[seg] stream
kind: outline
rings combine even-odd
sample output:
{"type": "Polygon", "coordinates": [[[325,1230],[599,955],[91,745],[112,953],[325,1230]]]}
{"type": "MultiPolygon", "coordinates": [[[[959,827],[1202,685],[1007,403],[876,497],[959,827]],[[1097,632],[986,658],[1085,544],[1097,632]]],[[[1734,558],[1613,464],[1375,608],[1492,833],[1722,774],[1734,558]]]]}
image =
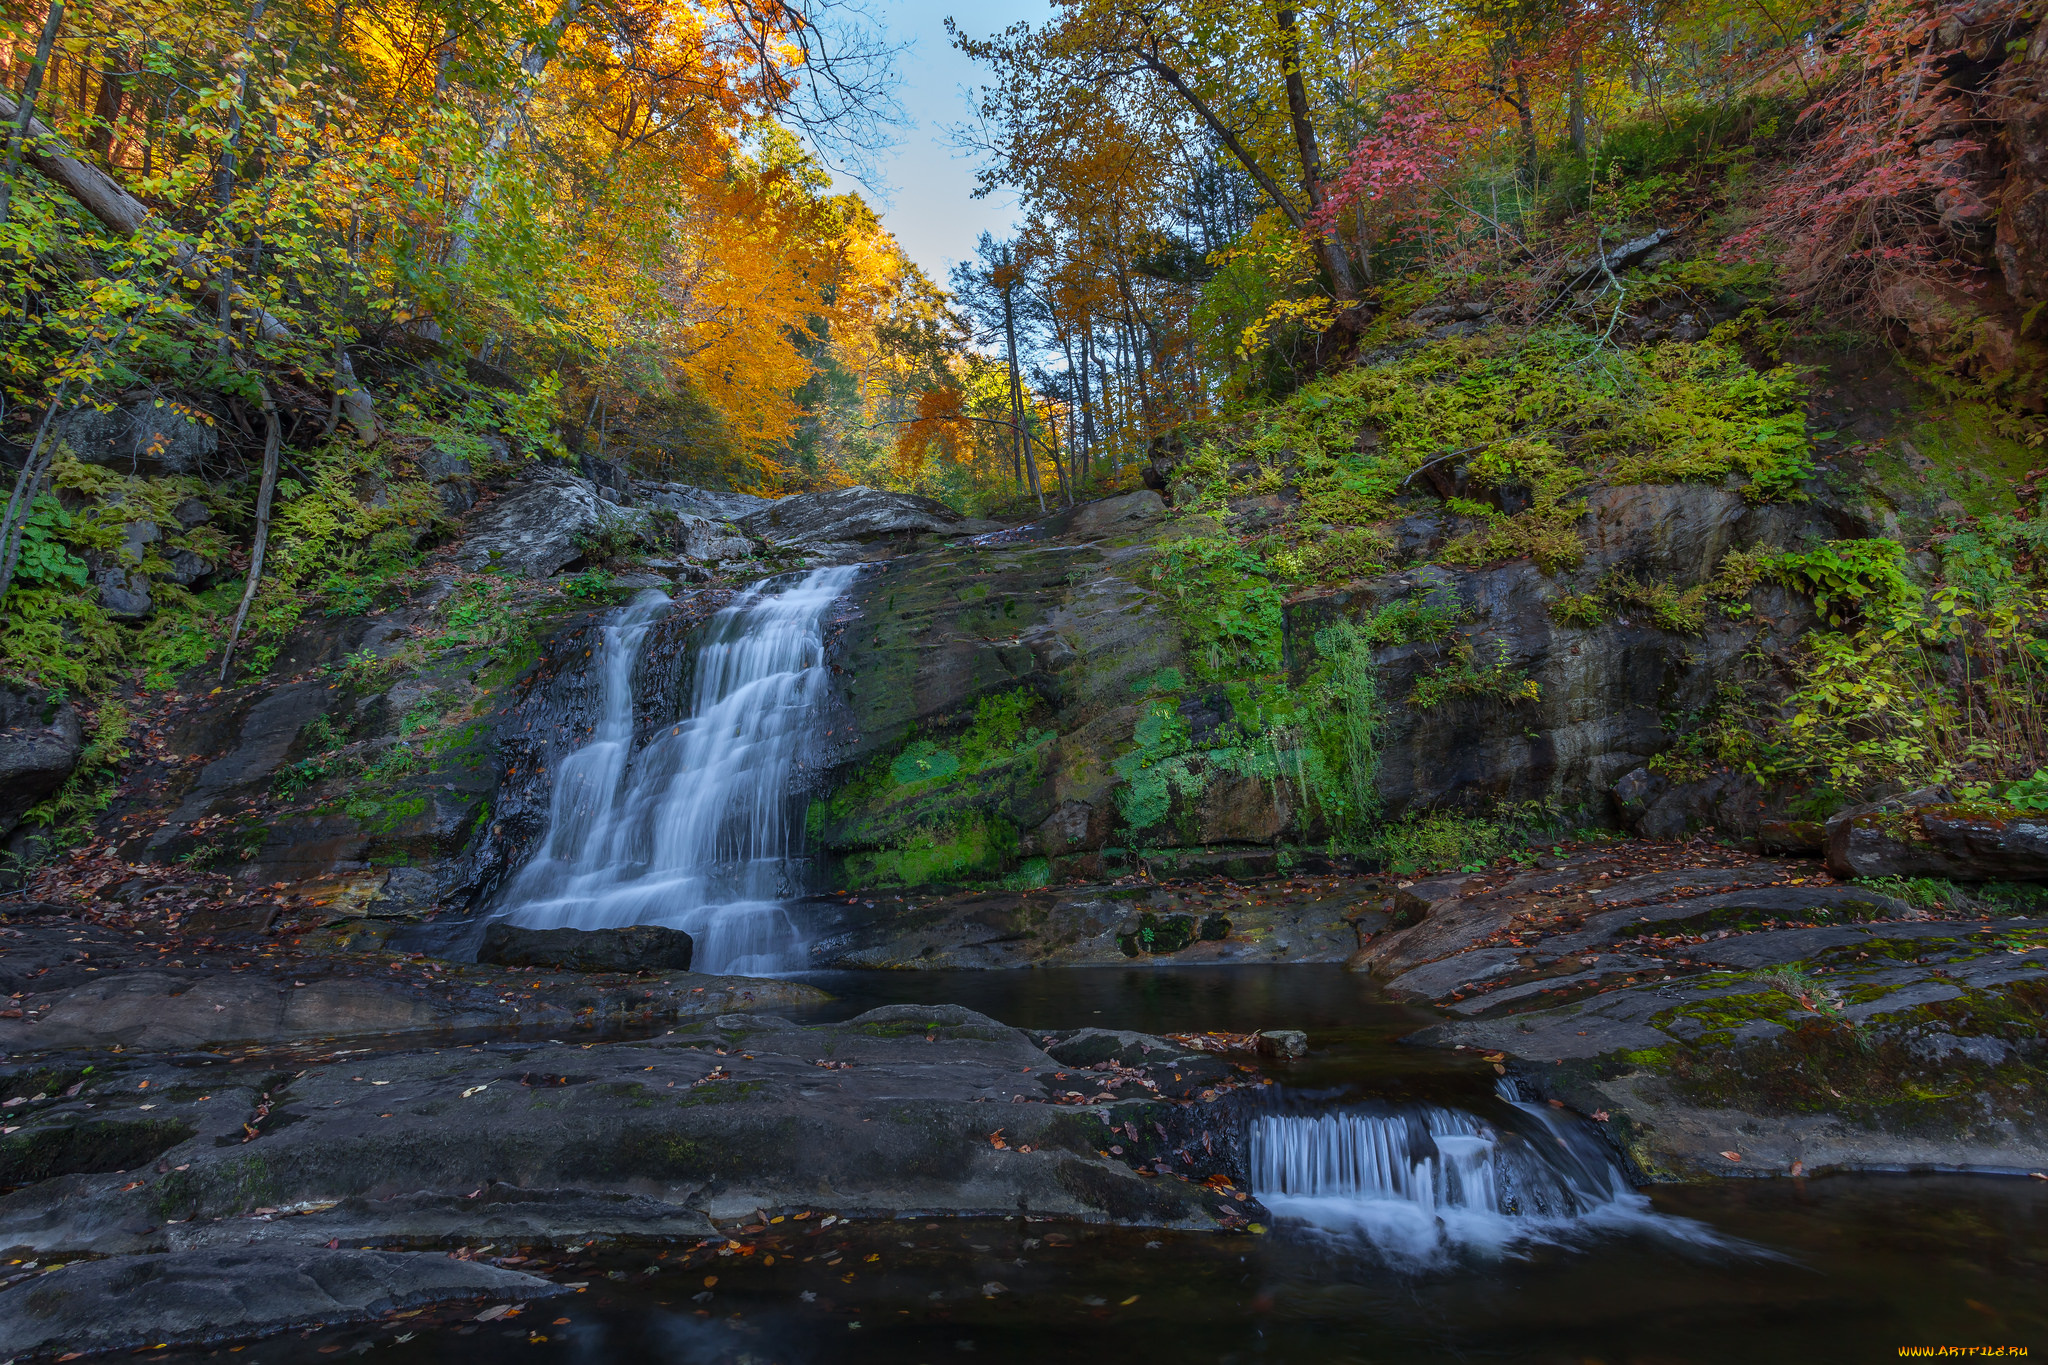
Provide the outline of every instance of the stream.
{"type": "MultiPolygon", "coordinates": [[[[2048,1181],[1955,1176],[1858,1175],[1634,1188],[1593,1122],[1529,1100],[1482,1055],[1407,1047],[1398,1040],[1435,1016],[1385,999],[1367,977],[1332,966],[800,973],[833,996],[798,1022],[836,1021],[884,1004],[959,1004],[1028,1031],[1096,1027],[1153,1033],[1301,1028],[1311,1041],[1306,1058],[1260,1064],[1278,1082],[1245,1111],[1247,1183],[1273,1217],[1248,1235],[1197,1235],[1044,1220],[838,1220],[829,1209],[782,1211],[721,1245],[481,1249],[580,1289],[483,1322],[472,1305],[369,1328],[303,1334],[247,1347],[243,1360],[285,1364],[378,1348],[380,1359],[548,1362],[845,1362],[1185,1360],[1311,1362],[1464,1360],[1598,1365],[1872,1360],[1914,1345],[2016,1345],[2048,1337],[2048,1181]]],[[[801,822],[788,795],[795,743],[824,685],[818,623],[848,570],[789,577],[738,600],[698,634],[692,712],[633,753],[632,669],[663,600],[648,593],[604,632],[601,719],[592,740],[559,769],[548,838],[502,896],[495,913],[535,927],[671,923],[698,937],[701,970],[784,971],[801,960],[801,935],[785,908],[800,895],[801,822]]]]}
{"type": "MultiPolygon", "coordinates": [[[[304,1333],[248,1345],[239,1362],[304,1365],[372,1349],[395,1365],[453,1360],[551,1365],[823,1365],[827,1362],[1190,1360],[1208,1362],[1526,1362],[1545,1365],[1706,1365],[1895,1359],[1899,1345],[2038,1343],[2048,1338],[2048,1182],[1975,1176],[1869,1174],[1629,1188],[1585,1120],[1512,1101],[1512,1090],[1480,1058],[1403,1046],[1396,1039],[1427,1015],[1381,998],[1370,982],[1331,966],[1282,966],[979,973],[818,973],[805,978],[838,994],[808,1018],[837,1020],[883,1003],[961,1003],[1027,1028],[1082,1025],[1155,1031],[1300,1026],[1311,1035],[1307,1058],[1261,1064],[1279,1080],[1253,1139],[1253,1184],[1276,1218],[1261,1234],[1225,1236],[1089,1225],[1040,1218],[835,1220],[822,1207],[716,1244],[484,1248],[580,1290],[483,1323],[474,1302],[380,1325],[304,1333]]],[[[156,1353],[178,1361],[228,1353],[197,1351],[156,1353]]]]}

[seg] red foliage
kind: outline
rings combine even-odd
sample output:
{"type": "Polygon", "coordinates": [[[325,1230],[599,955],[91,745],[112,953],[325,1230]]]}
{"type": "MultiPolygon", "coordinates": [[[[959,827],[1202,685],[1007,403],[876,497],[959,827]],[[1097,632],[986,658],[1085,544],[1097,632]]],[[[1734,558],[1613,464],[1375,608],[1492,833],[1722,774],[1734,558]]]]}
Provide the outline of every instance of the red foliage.
{"type": "Polygon", "coordinates": [[[1393,95],[1376,128],[1353,145],[1344,169],[1331,184],[1324,203],[1310,219],[1311,229],[1325,234],[1339,223],[1343,214],[1361,204],[1373,204],[1375,217],[1396,222],[1422,208],[1427,188],[1440,183],[1469,148],[1476,134],[1472,125],[1452,120],[1423,92],[1393,95]]]}
{"type": "Polygon", "coordinates": [[[1976,137],[1981,119],[1957,74],[1972,70],[1962,49],[1967,35],[2004,25],[2020,14],[2016,1],[1945,3],[1940,0],[1878,0],[1849,24],[1827,53],[1817,77],[1817,94],[1799,116],[1816,136],[1770,187],[1755,221],[1725,244],[1722,254],[1735,258],[1779,257],[1791,288],[1810,299],[1840,302],[1870,294],[1905,276],[1959,279],[1967,270],[1956,254],[1956,232],[1969,233],[1990,214],[1968,176],[1970,160],[1984,145],[1976,137]]]}

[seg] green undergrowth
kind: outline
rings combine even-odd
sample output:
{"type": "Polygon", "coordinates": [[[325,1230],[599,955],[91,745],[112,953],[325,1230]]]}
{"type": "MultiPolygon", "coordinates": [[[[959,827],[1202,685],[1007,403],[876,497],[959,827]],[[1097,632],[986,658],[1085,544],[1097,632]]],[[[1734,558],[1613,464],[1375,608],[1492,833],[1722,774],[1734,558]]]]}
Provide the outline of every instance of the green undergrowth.
{"type": "Polygon", "coordinates": [[[1965,522],[1934,541],[1933,554],[1916,556],[1890,539],[1832,540],[1754,560],[1746,566],[1811,599],[1825,627],[1805,633],[1787,671],[1761,663],[1722,683],[1710,714],[1698,718],[1683,743],[1697,761],[1744,769],[1766,785],[1797,785],[1834,793],[1840,806],[1888,783],[1892,791],[1945,782],[1965,801],[1997,801],[2014,789],[2029,801],[2033,775],[2048,767],[2048,518],[2001,515],[1965,522]]]}
{"type": "Polygon", "coordinates": [[[1526,555],[1553,572],[1571,566],[1581,555],[1576,496],[1594,480],[1622,483],[1735,480],[1752,500],[1795,497],[1814,468],[1802,407],[1807,380],[1792,366],[1757,369],[1744,357],[1738,336],[1619,349],[1573,326],[1530,331],[1497,328],[1473,337],[1433,341],[1306,384],[1284,400],[1220,424],[1176,469],[1175,502],[1194,513],[1221,514],[1233,500],[1292,485],[1301,498],[1294,534],[1272,550],[1268,570],[1291,581],[1322,581],[1369,572],[1392,561],[1373,525],[1396,515],[1400,495],[1428,486],[1416,480],[1426,467],[1461,468],[1475,496],[1453,501],[1452,510],[1482,523],[1441,553],[1448,562],[1483,562],[1526,555]]]}

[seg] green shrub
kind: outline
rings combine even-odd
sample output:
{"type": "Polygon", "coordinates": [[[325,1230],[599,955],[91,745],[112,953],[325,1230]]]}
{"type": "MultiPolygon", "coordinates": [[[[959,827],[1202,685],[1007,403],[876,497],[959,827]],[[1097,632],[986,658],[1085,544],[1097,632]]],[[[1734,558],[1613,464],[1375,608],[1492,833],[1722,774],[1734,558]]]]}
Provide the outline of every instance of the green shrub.
{"type": "Polygon", "coordinates": [[[1809,551],[1780,555],[1770,567],[1786,585],[1812,594],[1817,609],[1832,627],[1841,628],[1849,618],[1874,607],[1887,615],[1922,600],[1922,591],[1905,576],[1900,563],[1905,551],[1902,546],[1886,538],[1829,541],[1809,551]]]}
{"type": "Polygon", "coordinates": [[[1479,871],[1490,861],[1511,851],[1519,843],[1510,831],[1497,823],[1449,811],[1433,811],[1410,816],[1376,831],[1368,848],[1386,860],[1393,871],[1402,874],[1447,870],[1479,871]]]}
{"type": "Polygon", "coordinates": [[[1596,628],[1606,622],[1608,615],[1601,591],[1594,590],[1582,593],[1562,593],[1548,603],[1548,610],[1553,619],[1565,625],[1586,629],[1596,628]]]}
{"type": "Polygon", "coordinates": [[[1278,669],[1281,662],[1283,593],[1269,575],[1269,567],[1234,539],[1188,537],[1165,542],[1150,577],[1152,585],[1163,595],[1179,625],[1192,660],[1209,677],[1227,677],[1246,672],[1265,673],[1278,669]]]}
{"type": "Polygon", "coordinates": [[[1539,685],[1512,664],[1506,640],[1496,638],[1493,658],[1482,661],[1476,646],[1470,641],[1453,646],[1449,658],[1432,672],[1418,678],[1408,697],[1409,706],[1424,711],[1453,698],[1490,698],[1511,704],[1539,699],[1539,685]]]}

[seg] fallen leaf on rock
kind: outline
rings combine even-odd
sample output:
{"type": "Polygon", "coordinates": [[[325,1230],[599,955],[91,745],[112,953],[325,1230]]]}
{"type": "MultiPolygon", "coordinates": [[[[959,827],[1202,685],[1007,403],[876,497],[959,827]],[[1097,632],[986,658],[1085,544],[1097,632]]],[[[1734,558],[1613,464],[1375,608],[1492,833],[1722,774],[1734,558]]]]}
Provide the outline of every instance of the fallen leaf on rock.
{"type": "Polygon", "coordinates": [[[1731,1161],[1739,1161],[1742,1159],[1739,1153],[1734,1151],[1724,1151],[1719,1154],[1731,1161]]]}

